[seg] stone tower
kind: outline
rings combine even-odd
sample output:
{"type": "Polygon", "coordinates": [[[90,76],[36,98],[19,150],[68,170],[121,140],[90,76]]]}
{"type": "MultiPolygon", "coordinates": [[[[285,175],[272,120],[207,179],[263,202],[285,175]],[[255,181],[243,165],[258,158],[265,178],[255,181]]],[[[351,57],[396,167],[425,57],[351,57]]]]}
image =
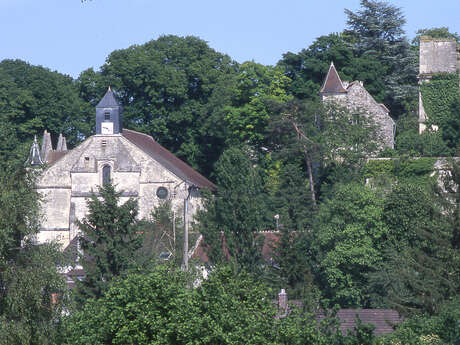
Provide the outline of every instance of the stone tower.
{"type": "Polygon", "coordinates": [[[345,107],[351,111],[357,111],[374,121],[377,128],[377,134],[379,138],[378,142],[379,150],[386,148],[384,147],[394,148],[394,142],[395,124],[389,113],[388,109],[385,105],[377,103],[375,99],[367,91],[364,86],[363,82],[359,81],[350,82],[341,80],[332,62],[319,93],[320,97],[323,102],[335,102],[345,107]]]}
{"type": "MultiPolygon", "coordinates": [[[[455,73],[460,70],[460,55],[458,51],[457,43],[454,39],[442,38],[433,38],[425,36],[420,37],[419,64],[419,84],[429,82],[433,75],[439,73],[455,73]]],[[[423,106],[423,100],[420,90],[419,93],[419,134],[422,134],[426,128],[426,124],[427,116],[423,106]]],[[[433,125],[433,129],[437,130],[437,127],[433,125]]]]}
{"type": "Polygon", "coordinates": [[[113,92],[110,87],[109,87],[106,93],[96,107],[96,134],[108,135],[115,134],[120,134],[122,130],[121,118],[122,108],[117,101],[113,92]]]}

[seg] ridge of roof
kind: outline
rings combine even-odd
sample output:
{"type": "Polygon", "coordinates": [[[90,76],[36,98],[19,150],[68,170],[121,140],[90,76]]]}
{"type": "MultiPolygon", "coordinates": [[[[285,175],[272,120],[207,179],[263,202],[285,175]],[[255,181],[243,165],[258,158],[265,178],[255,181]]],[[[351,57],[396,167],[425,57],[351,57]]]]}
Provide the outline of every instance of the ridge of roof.
{"type": "Polygon", "coordinates": [[[157,142],[149,135],[135,131],[126,129],[123,129],[122,136],[138,147],[147,154],[164,166],[169,170],[182,179],[190,182],[201,188],[207,188],[211,190],[216,190],[217,186],[186,163],[177,157],[157,142]]]}
{"type": "Polygon", "coordinates": [[[117,107],[119,106],[119,104],[113,92],[109,86],[108,90],[107,91],[103,97],[97,105],[96,108],[100,108],[117,107]]]}
{"type": "Polygon", "coordinates": [[[326,93],[347,93],[346,89],[343,86],[343,84],[337,72],[333,63],[332,61],[328,71],[328,72],[324,81],[322,87],[319,92],[321,93],[319,94],[326,93]]]}

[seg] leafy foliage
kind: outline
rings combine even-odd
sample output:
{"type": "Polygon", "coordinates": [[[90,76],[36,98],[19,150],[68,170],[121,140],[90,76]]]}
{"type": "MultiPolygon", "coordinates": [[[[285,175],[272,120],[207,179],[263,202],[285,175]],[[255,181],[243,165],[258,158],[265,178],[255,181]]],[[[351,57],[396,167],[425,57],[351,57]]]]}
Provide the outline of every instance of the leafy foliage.
{"type": "Polygon", "coordinates": [[[23,165],[18,167],[10,165],[10,170],[0,170],[0,316],[1,323],[0,330],[0,342],[6,344],[54,344],[56,330],[55,323],[60,317],[63,305],[67,302],[65,282],[57,271],[57,264],[64,266],[65,262],[56,245],[52,244],[46,244],[39,246],[33,246],[34,236],[38,233],[40,223],[38,203],[39,195],[33,188],[35,171],[25,169],[23,165]],[[61,297],[53,303],[51,294],[56,294],[61,297]]]}
{"type": "Polygon", "coordinates": [[[138,212],[137,200],[130,199],[121,205],[119,203],[122,192],[116,192],[114,186],[109,182],[98,188],[98,195],[93,193],[87,201],[88,211],[87,215],[82,221],[78,221],[78,225],[82,233],[79,240],[83,253],[81,257],[81,263],[85,271],[86,276],[84,280],[78,284],[78,292],[81,298],[95,297],[100,298],[108,282],[113,279],[129,268],[134,267],[136,262],[136,250],[142,246],[142,238],[137,233],[138,227],[136,219],[138,212]]]}
{"type": "Polygon", "coordinates": [[[322,204],[316,217],[312,247],[318,264],[317,270],[325,290],[324,294],[333,303],[338,303],[342,306],[365,306],[369,304],[367,286],[368,282],[366,274],[375,271],[383,259],[383,243],[388,233],[388,229],[383,219],[383,198],[375,191],[366,186],[355,184],[338,186],[333,197],[322,204]]]}
{"type": "Polygon", "coordinates": [[[258,169],[253,167],[249,158],[250,152],[234,146],[223,153],[215,167],[218,192],[216,196],[208,195],[206,203],[206,210],[199,215],[199,229],[205,240],[210,246],[210,255],[213,261],[218,263],[230,258],[240,266],[250,270],[255,270],[261,261],[261,239],[257,235],[257,231],[262,230],[264,223],[264,202],[260,175],[258,169]]]}
{"type": "Polygon", "coordinates": [[[19,60],[3,60],[0,64],[0,122],[14,132],[17,142],[30,141],[34,134],[41,133],[45,129],[54,134],[62,133],[67,137],[69,145],[75,145],[91,133],[91,123],[90,119],[93,113],[89,105],[80,98],[75,83],[71,77],[54,72],[42,67],[34,66],[19,60]]]}
{"type": "Polygon", "coordinates": [[[383,67],[379,79],[385,87],[385,96],[384,103],[389,106],[393,117],[397,118],[415,102],[417,87],[417,63],[416,54],[411,48],[407,39],[404,35],[403,26],[406,22],[401,9],[387,2],[372,0],[360,0],[361,9],[355,12],[346,9],[345,12],[348,17],[347,23],[349,29],[345,32],[350,35],[354,43],[355,54],[362,58],[368,55],[376,57],[383,67]]]}
{"type": "Polygon", "coordinates": [[[109,84],[116,90],[124,108],[123,120],[125,128],[134,129],[153,136],[163,145],[195,168],[209,176],[213,165],[224,149],[224,144],[227,133],[222,110],[224,106],[229,104],[231,92],[227,90],[234,82],[237,66],[230,58],[211,49],[206,42],[195,37],[179,37],[170,35],[161,37],[143,44],[112,52],[99,73],[89,69],[81,74],[78,82],[83,99],[95,105],[109,84]]]}

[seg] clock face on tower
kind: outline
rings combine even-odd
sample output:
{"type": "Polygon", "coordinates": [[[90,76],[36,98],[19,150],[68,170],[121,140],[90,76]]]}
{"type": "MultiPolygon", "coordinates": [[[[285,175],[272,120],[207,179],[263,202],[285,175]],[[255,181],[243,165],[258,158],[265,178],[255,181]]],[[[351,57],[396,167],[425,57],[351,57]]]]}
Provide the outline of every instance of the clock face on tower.
{"type": "Polygon", "coordinates": [[[105,135],[109,134],[113,134],[113,123],[111,122],[102,122],[101,125],[101,134],[105,135]]]}

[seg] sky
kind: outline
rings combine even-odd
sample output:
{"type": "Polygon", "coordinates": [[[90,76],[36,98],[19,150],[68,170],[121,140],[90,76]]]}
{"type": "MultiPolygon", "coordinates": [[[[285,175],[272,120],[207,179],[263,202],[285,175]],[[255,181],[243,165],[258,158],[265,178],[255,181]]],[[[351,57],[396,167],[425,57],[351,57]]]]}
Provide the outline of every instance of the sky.
{"type": "MultiPolygon", "coordinates": [[[[91,67],[97,70],[113,50],[126,48],[134,44],[141,44],[165,34],[172,34],[182,36],[193,35],[205,40],[214,49],[229,56],[239,62],[251,60],[268,65],[275,65],[287,51],[296,53],[310,45],[319,36],[341,31],[346,28],[345,8],[355,11],[359,9],[360,0],[235,0],[229,1],[207,0],[93,0],[82,2],[78,0],[0,0],[0,59],[20,59],[35,65],[40,65],[77,78],[81,72],[91,67]]],[[[405,29],[408,37],[412,38],[418,29],[446,26],[453,32],[460,33],[460,0],[392,0],[392,4],[402,8],[407,22],[405,29]]]]}

